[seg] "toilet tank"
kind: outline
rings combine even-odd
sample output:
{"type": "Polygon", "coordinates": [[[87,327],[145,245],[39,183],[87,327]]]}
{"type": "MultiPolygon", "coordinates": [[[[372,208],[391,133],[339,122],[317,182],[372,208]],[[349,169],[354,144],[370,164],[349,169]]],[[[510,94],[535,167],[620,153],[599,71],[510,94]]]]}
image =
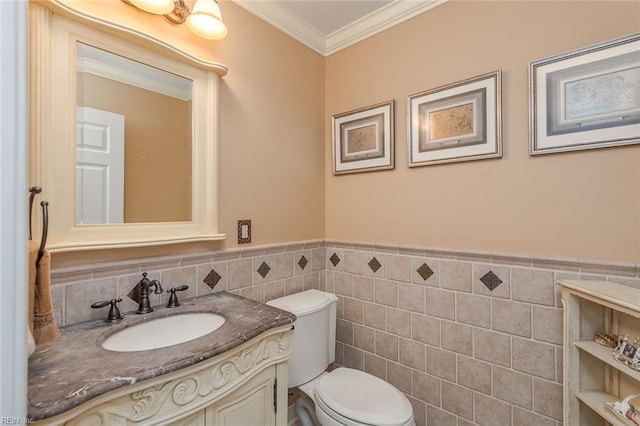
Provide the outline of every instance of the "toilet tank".
{"type": "Polygon", "coordinates": [[[335,359],[336,309],[338,298],[333,294],[313,289],[269,301],[267,304],[290,312],[296,315],[293,333],[290,343],[292,355],[288,363],[289,387],[296,387],[305,383],[320,375],[335,359]]]}

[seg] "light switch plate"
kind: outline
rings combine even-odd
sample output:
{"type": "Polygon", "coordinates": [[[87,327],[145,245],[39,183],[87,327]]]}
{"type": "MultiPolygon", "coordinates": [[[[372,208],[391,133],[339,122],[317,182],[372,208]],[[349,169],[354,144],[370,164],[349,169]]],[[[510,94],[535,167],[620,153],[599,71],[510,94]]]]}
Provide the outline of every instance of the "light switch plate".
{"type": "Polygon", "coordinates": [[[246,244],[251,242],[251,220],[238,220],[238,227],[237,231],[238,237],[238,244],[246,244]]]}

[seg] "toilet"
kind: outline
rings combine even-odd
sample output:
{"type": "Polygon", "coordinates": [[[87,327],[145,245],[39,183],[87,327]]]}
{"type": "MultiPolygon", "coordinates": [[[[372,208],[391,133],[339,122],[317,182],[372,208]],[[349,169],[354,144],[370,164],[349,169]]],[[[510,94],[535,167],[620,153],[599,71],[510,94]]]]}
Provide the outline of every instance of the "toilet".
{"type": "Polygon", "coordinates": [[[338,297],[330,293],[312,289],[269,301],[267,304],[290,312],[297,316],[290,344],[292,354],[288,364],[289,388],[298,388],[301,392],[296,401],[296,412],[303,426],[319,425],[326,426],[340,425],[357,426],[411,426],[415,425],[411,404],[399,390],[387,382],[362,371],[343,367],[327,372],[327,368],[335,359],[336,310],[338,297]]]}

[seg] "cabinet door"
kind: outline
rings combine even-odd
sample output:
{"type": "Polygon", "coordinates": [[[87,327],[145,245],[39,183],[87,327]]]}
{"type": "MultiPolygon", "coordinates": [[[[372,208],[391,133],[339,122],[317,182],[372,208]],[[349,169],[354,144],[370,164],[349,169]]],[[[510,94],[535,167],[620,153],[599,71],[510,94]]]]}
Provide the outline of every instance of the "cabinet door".
{"type": "Polygon", "coordinates": [[[244,426],[251,425],[270,426],[275,425],[276,415],[274,405],[275,365],[261,372],[217,403],[206,409],[206,424],[220,426],[244,426]]]}
{"type": "Polygon", "coordinates": [[[171,424],[173,426],[205,426],[205,410],[201,410],[194,414],[188,416],[179,420],[172,421],[171,424]]]}

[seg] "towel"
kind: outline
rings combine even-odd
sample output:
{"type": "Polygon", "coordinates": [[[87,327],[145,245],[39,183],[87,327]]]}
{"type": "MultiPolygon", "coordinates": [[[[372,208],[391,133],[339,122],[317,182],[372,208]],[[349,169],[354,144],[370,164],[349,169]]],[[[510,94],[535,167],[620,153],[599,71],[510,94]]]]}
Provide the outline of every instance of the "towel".
{"type": "Polygon", "coordinates": [[[38,255],[39,245],[33,241],[29,241],[29,303],[28,307],[29,311],[29,325],[34,337],[36,344],[41,344],[53,341],[59,337],[60,333],[54,315],[51,294],[50,265],[50,254],[45,250],[39,264],[36,264],[38,255]]]}

